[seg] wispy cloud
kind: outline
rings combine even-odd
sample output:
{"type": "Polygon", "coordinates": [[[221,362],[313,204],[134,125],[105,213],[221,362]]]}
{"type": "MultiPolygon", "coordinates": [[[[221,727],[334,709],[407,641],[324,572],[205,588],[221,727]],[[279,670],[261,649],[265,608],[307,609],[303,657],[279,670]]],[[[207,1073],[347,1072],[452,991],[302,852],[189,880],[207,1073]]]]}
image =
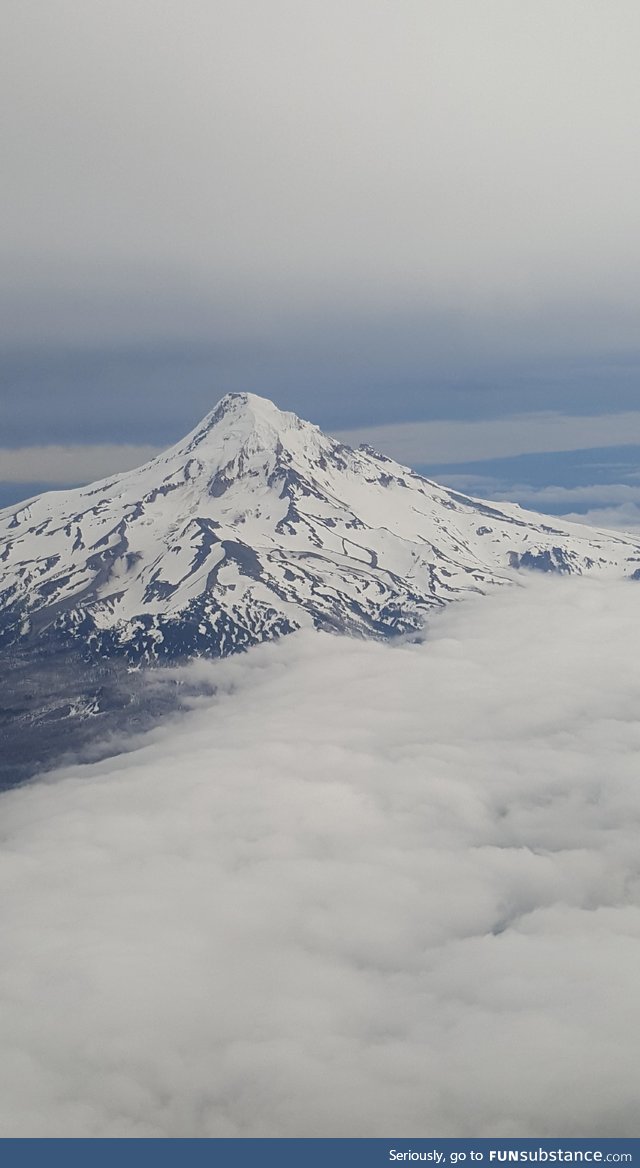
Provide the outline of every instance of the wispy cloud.
{"type": "Polygon", "coordinates": [[[380,1136],[389,1134],[615,1136],[636,1135],[639,1004],[640,892],[637,873],[640,646],[636,586],[548,580],[453,608],[432,624],[426,643],[392,647],[308,633],[221,663],[195,663],[189,672],[218,688],[169,730],[156,731],[132,754],[76,769],[2,797],[1,922],[5,955],[0,1001],[2,1135],[9,1136],[380,1136]]]}

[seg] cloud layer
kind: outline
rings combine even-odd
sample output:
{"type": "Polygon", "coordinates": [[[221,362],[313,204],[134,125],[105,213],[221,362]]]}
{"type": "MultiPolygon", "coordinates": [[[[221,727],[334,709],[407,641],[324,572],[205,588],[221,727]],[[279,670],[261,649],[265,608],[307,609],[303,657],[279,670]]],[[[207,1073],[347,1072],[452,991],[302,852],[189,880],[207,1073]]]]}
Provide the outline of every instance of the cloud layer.
{"type": "Polygon", "coordinates": [[[2,1136],[410,1136],[637,1135],[640,922],[638,873],[640,650],[635,586],[574,580],[541,582],[455,607],[433,622],[425,644],[388,646],[304,633],[223,663],[198,663],[190,671],[218,688],[176,723],[150,735],[143,746],[112,760],[76,768],[3,796],[0,917],[6,956],[0,987],[2,1136]]]}

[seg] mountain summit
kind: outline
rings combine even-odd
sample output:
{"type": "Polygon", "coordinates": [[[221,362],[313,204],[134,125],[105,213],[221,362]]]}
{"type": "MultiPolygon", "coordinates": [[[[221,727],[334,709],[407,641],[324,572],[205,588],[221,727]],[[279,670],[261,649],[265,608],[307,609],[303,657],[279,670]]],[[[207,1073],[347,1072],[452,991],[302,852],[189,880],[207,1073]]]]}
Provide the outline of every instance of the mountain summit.
{"type": "Polygon", "coordinates": [[[376,638],[417,630],[431,611],[454,599],[513,581],[521,568],[578,573],[599,571],[621,576],[640,576],[640,544],[629,535],[600,531],[469,498],[430,481],[367,447],[352,449],[254,394],[230,394],[183,440],[142,467],[78,489],[47,493],[0,512],[0,644],[79,647],[90,658],[119,655],[133,662],[173,659],[194,654],[223,655],[307,625],[376,638]]]}

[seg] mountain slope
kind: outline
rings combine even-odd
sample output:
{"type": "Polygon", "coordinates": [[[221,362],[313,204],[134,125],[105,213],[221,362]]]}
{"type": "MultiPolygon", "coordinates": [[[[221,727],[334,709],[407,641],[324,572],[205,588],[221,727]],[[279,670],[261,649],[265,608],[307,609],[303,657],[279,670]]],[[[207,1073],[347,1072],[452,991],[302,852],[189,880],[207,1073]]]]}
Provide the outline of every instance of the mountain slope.
{"type": "Polygon", "coordinates": [[[80,647],[88,658],[122,655],[132,662],[173,659],[196,653],[223,655],[305,625],[369,636],[386,636],[416,630],[430,611],[448,601],[513,580],[521,567],[568,572],[602,571],[621,576],[640,575],[640,543],[626,535],[566,524],[525,512],[515,505],[494,506],[441,487],[368,448],[350,449],[264,399],[247,393],[229,395],[181,442],[142,467],[83,488],[47,493],[0,513],[0,644],[80,647]]]}

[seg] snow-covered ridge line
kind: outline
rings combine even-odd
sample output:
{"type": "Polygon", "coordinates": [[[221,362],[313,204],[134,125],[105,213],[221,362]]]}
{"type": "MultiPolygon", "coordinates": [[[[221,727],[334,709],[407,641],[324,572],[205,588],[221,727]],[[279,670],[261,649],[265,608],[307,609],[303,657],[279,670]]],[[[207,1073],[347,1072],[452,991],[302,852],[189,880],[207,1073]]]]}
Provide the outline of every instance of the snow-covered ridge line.
{"type": "Polygon", "coordinates": [[[89,655],[125,654],[130,660],[163,659],[201,653],[223,655],[306,625],[378,638],[417,629],[431,610],[453,599],[513,581],[521,567],[573,573],[598,572],[640,578],[640,542],[625,534],[597,531],[522,511],[516,504],[494,505],[439,486],[366,446],[355,450],[323,434],[319,429],[253,394],[230,394],[181,442],[140,467],[75,490],[50,492],[0,512],[0,641],[6,645],[23,642],[81,644],[89,655]]]}

